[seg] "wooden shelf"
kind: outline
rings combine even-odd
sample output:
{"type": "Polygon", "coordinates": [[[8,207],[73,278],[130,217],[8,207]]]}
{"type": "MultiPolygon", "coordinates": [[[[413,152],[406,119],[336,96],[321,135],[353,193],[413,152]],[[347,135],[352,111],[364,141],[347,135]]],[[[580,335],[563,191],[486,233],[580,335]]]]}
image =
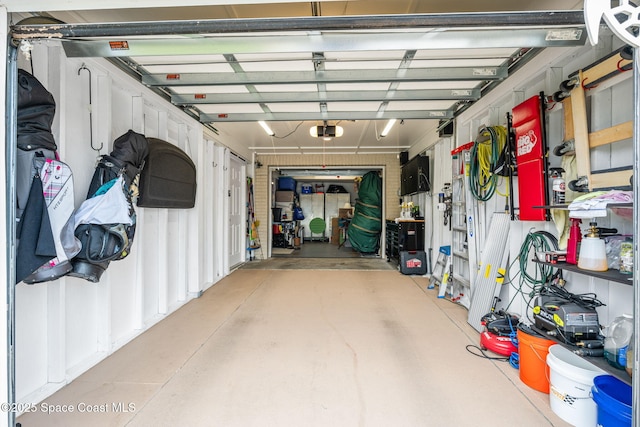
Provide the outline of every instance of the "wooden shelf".
{"type": "MultiPolygon", "coordinates": [[[[631,376],[624,370],[617,369],[609,364],[604,357],[579,356],[611,375],[630,385],[632,380],[631,376]]],[[[548,335],[546,331],[538,328],[534,325],[530,325],[530,327],[533,331],[537,332],[546,338],[559,344],[572,351],[573,351],[579,348],[574,345],[568,344],[560,340],[553,336],[548,335]]]]}
{"type": "Polygon", "coordinates": [[[606,271],[602,272],[580,269],[575,265],[564,262],[552,263],[538,261],[534,259],[533,262],[564,270],[594,277],[605,280],[612,281],[632,286],[633,284],[633,275],[625,274],[620,273],[618,270],[610,269],[606,271]]]}

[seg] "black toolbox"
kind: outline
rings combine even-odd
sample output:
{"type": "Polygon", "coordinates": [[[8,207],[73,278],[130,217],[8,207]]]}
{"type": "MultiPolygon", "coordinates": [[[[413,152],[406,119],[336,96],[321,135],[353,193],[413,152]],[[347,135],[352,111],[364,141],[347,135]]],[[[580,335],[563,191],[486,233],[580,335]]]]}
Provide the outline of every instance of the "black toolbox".
{"type": "Polygon", "coordinates": [[[407,275],[425,275],[427,272],[427,268],[426,255],[425,251],[400,251],[400,261],[399,268],[401,273],[407,275]]]}

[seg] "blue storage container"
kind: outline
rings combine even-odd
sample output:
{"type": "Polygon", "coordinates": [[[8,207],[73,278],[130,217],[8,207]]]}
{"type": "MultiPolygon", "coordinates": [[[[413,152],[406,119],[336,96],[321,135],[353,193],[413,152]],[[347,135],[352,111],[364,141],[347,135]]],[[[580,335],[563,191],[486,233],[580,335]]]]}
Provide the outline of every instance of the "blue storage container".
{"type": "Polygon", "coordinates": [[[296,191],[296,182],[293,178],[289,177],[279,177],[278,180],[278,190],[281,190],[296,191]]]}
{"type": "Polygon", "coordinates": [[[609,375],[602,375],[594,378],[592,389],[592,397],[597,405],[597,425],[604,427],[631,427],[632,423],[632,387],[613,376],[609,375]]]}

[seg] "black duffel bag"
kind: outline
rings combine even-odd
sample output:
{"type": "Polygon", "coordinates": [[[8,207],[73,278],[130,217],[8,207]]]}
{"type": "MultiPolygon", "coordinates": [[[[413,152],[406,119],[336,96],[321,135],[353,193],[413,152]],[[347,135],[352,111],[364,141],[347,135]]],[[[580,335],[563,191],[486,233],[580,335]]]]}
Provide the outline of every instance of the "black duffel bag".
{"type": "Polygon", "coordinates": [[[122,259],[127,255],[131,244],[127,234],[126,226],[122,224],[82,224],[77,227],[75,231],[76,237],[82,241],[82,249],[77,257],[95,263],[99,263],[122,259]]]}
{"type": "Polygon", "coordinates": [[[111,261],[122,259],[128,254],[132,243],[127,234],[127,226],[120,224],[80,224],[75,231],[75,236],[81,241],[82,247],[81,251],[74,259],[74,270],[71,274],[72,276],[81,277],[91,282],[97,283],[111,261]]]}

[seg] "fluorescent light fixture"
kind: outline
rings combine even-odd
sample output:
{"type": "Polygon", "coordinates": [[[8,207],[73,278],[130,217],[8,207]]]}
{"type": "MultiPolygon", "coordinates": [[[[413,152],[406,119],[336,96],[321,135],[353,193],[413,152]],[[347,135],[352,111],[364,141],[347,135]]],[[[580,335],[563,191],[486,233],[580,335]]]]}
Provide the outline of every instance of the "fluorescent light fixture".
{"type": "Polygon", "coordinates": [[[412,147],[409,146],[360,146],[359,149],[392,149],[394,150],[407,149],[407,150],[412,147]]]}
{"type": "Polygon", "coordinates": [[[340,126],[330,126],[325,124],[320,126],[312,126],[309,132],[312,137],[324,137],[322,138],[331,137],[341,137],[344,132],[343,128],[340,126]]]}
{"type": "Polygon", "coordinates": [[[352,155],[357,154],[356,151],[338,152],[332,152],[328,151],[320,153],[316,152],[312,152],[304,151],[301,153],[304,155],[343,155],[350,154],[352,155]]]}
{"type": "Polygon", "coordinates": [[[274,136],[275,134],[265,121],[258,121],[259,124],[269,136],[274,136]]]}
{"type": "Polygon", "coordinates": [[[383,130],[380,135],[380,137],[386,137],[394,125],[396,121],[396,119],[390,119],[387,124],[383,130]]]}
{"type": "MultiPolygon", "coordinates": [[[[251,147],[246,147],[250,150],[257,150],[266,149],[271,151],[276,150],[292,150],[298,149],[301,147],[295,146],[285,146],[277,147],[279,146],[267,147],[262,147],[255,146],[251,147]]],[[[411,147],[406,147],[407,149],[411,147]]]]}

